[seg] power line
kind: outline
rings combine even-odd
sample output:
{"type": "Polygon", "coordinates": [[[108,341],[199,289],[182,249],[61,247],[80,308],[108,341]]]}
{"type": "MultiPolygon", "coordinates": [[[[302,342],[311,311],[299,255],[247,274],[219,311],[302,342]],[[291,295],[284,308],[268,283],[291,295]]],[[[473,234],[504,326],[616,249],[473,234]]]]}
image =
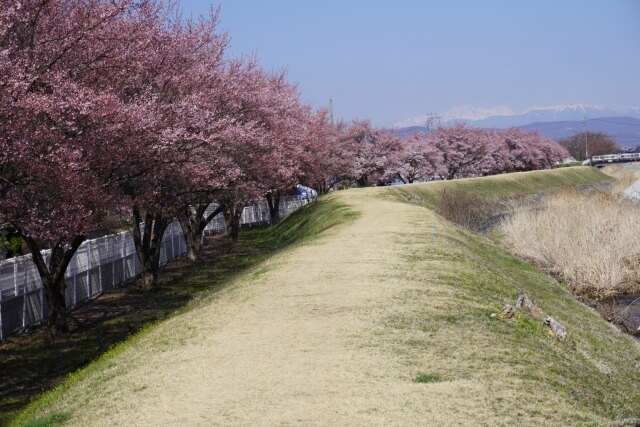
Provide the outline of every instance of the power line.
{"type": "MultiPolygon", "coordinates": [[[[535,123],[522,125],[516,127],[525,128],[534,127],[555,126],[560,125],[564,123],[572,123],[577,121],[570,121],[546,122],[535,123]]],[[[592,118],[587,120],[592,121],[598,121],[625,125],[632,126],[640,127],[640,124],[622,122],[609,120],[599,119],[592,118]]]]}
{"type": "Polygon", "coordinates": [[[610,123],[619,124],[625,125],[632,126],[640,127],[640,124],[628,123],[616,121],[601,119],[590,119],[592,120],[610,123]]]}
{"type": "Polygon", "coordinates": [[[534,128],[548,126],[556,126],[560,124],[569,122],[571,121],[563,121],[559,122],[544,122],[529,124],[516,126],[516,127],[523,128],[527,128],[532,127],[534,128]]]}
{"type": "Polygon", "coordinates": [[[612,135],[607,135],[613,138],[633,139],[640,139],[640,135],[638,136],[630,136],[612,135]]]}

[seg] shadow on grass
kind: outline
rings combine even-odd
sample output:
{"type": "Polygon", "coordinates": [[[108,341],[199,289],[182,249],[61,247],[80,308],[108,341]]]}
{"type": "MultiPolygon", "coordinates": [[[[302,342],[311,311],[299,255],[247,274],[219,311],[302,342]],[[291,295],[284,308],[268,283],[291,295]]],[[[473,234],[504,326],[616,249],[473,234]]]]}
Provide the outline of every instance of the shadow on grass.
{"type": "MultiPolygon", "coordinates": [[[[115,345],[148,325],[166,318],[183,309],[193,300],[219,291],[237,275],[264,260],[275,251],[318,234],[355,216],[349,209],[328,197],[299,209],[275,227],[254,229],[241,232],[239,242],[233,245],[222,235],[207,237],[201,262],[191,263],[183,259],[166,266],[162,270],[158,289],[151,291],[141,289],[138,282],[129,283],[125,287],[110,291],[69,312],[70,333],[62,336],[52,345],[45,347],[41,328],[0,341],[0,426],[9,423],[33,398],[61,384],[67,376],[95,360],[115,345]]],[[[56,424],[56,419],[36,420],[43,425],[56,424]]]]}
{"type": "Polygon", "coordinates": [[[70,373],[84,366],[146,325],[165,318],[179,310],[204,291],[216,291],[232,277],[264,259],[272,249],[269,240],[256,238],[255,234],[266,234],[263,230],[244,232],[238,245],[232,245],[222,236],[208,237],[202,260],[193,264],[180,260],[165,267],[160,277],[160,286],[157,290],[147,291],[141,289],[138,282],[130,283],[125,287],[108,292],[82,305],[70,312],[69,317],[70,332],[62,336],[49,346],[44,345],[42,329],[38,329],[19,335],[10,337],[0,344],[0,370],[2,377],[0,384],[0,425],[6,424],[15,413],[25,407],[31,398],[56,386],[70,373]]]}

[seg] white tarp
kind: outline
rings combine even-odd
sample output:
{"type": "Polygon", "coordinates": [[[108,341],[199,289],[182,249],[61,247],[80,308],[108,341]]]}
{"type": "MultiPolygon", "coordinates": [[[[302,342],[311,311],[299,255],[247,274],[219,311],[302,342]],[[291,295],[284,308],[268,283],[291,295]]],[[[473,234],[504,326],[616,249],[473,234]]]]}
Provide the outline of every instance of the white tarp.
{"type": "Polygon", "coordinates": [[[640,201],[640,180],[639,180],[635,182],[624,191],[623,195],[626,197],[636,201],[640,201]]]}

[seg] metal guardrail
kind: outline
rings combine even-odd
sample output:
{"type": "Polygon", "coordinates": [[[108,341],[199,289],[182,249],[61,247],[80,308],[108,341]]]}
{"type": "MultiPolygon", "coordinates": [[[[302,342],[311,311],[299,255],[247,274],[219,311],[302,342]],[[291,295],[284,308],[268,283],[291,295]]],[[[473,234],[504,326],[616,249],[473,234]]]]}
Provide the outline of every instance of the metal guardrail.
{"type": "Polygon", "coordinates": [[[618,154],[612,154],[592,156],[591,159],[591,164],[594,165],[609,163],[627,162],[640,161],[640,153],[622,153],[618,154]]]}

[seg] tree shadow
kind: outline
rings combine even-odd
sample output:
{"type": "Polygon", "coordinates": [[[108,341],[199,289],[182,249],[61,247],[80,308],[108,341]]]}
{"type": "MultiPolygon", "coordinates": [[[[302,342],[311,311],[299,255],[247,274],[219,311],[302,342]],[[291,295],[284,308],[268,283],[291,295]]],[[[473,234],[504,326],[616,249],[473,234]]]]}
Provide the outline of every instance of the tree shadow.
{"type": "Polygon", "coordinates": [[[5,425],[36,396],[58,385],[71,373],[85,366],[107,351],[114,345],[125,340],[148,324],[164,319],[184,307],[198,295],[218,291],[231,278],[264,259],[272,249],[267,239],[260,238],[266,234],[260,229],[242,232],[239,244],[231,245],[223,235],[207,236],[201,260],[191,264],[185,259],[181,259],[164,267],[160,276],[160,288],[150,291],[141,289],[139,281],[131,281],[119,288],[106,292],[69,312],[69,333],[59,336],[53,344],[45,344],[43,328],[37,326],[0,342],[0,370],[2,377],[0,381],[0,425],[5,425]]]}

